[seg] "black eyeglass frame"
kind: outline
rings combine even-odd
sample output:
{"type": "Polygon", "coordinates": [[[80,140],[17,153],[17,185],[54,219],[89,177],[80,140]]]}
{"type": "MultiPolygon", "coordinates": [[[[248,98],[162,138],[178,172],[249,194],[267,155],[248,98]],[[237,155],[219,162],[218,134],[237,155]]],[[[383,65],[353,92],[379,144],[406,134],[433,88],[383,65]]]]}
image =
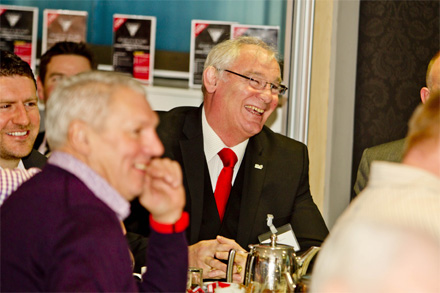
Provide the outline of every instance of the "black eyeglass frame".
{"type": "Polygon", "coordinates": [[[279,85],[262,80],[260,80],[250,77],[246,76],[230,70],[224,69],[224,71],[225,71],[243,78],[248,80],[251,87],[258,90],[262,90],[262,89],[266,88],[266,85],[269,84],[272,93],[276,94],[283,95],[288,89],[285,85],[279,84],[279,85]],[[258,83],[258,85],[263,84],[264,82],[264,86],[259,86],[257,87],[252,84],[252,81],[258,83]],[[274,93],[273,90],[277,91],[274,93]]]}

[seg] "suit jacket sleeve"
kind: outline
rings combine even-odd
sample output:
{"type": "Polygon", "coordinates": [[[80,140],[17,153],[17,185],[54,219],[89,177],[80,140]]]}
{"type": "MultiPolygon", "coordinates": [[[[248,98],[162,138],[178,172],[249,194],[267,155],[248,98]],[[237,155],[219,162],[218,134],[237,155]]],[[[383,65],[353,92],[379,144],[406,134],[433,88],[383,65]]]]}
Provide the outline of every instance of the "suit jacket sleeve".
{"type": "Polygon", "coordinates": [[[313,200],[309,185],[309,163],[307,147],[303,144],[287,137],[274,133],[265,127],[262,132],[250,140],[247,151],[248,155],[253,154],[247,169],[250,183],[246,185],[243,200],[247,203],[240,216],[241,226],[238,236],[238,244],[257,243],[259,235],[268,231],[266,220],[267,214],[271,214],[275,217],[273,223],[277,228],[290,223],[302,250],[306,250],[311,246],[319,246],[328,234],[328,230],[320,212],[313,200]],[[256,162],[264,165],[263,169],[258,170],[253,167],[256,162]]]}
{"type": "Polygon", "coordinates": [[[168,234],[164,234],[156,232],[152,229],[149,240],[149,244],[147,252],[147,271],[143,277],[144,281],[140,291],[149,292],[185,292],[186,288],[188,263],[188,249],[185,232],[168,234]]]}
{"type": "Polygon", "coordinates": [[[371,163],[369,159],[368,152],[368,148],[364,150],[364,151],[358,168],[356,180],[354,187],[355,196],[357,196],[365,187],[368,181],[369,174],[370,170],[370,165],[371,163]]]}
{"type": "Polygon", "coordinates": [[[328,230],[320,212],[313,200],[310,190],[309,183],[309,165],[308,152],[306,147],[304,147],[303,152],[304,162],[302,174],[296,196],[291,224],[301,247],[301,252],[313,246],[320,246],[328,234],[328,230]]]}
{"type": "Polygon", "coordinates": [[[355,184],[354,189],[355,195],[358,195],[366,186],[368,182],[370,170],[370,166],[372,162],[377,160],[379,161],[400,162],[402,159],[404,149],[405,139],[402,139],[394,141],[375,146],[364,150],[359,167],[355,184]]]}

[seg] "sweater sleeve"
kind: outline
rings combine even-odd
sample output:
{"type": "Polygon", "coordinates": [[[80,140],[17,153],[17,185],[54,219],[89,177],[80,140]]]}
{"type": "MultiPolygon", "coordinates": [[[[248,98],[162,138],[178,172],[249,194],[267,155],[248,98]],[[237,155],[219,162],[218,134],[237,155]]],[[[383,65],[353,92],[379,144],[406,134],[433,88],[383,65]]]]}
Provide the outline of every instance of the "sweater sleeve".
{"type": "Polygon", "coordinates": [[[186,292],[188,261],[188,247],[184,231],[176,233],[160,233],[152,230],[149,239],[149,246],[147,252],[147,270],[143,277],[143,283],[140,284],[140,291],[147,292],[186,292]]]}

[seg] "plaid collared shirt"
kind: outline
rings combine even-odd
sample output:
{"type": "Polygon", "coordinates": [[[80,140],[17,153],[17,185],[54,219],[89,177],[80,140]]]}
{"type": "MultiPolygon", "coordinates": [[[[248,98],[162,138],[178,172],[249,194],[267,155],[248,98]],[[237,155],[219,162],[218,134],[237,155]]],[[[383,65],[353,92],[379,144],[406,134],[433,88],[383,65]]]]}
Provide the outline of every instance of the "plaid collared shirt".
{"type": "Polygon", "coordinates": [[[15,169],[0,169],[0,207],[6,198],[19,187],[22,183],[30,178],[41,170],[37,168],[31,168],[26,170],[24,169],[17,168],[15,169]]]}

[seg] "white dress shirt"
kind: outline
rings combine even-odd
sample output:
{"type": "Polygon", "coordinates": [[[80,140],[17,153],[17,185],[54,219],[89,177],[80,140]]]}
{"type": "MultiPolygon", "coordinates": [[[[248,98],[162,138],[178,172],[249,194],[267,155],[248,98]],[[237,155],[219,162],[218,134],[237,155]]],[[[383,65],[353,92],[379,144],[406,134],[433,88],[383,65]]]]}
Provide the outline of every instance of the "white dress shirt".
{"type": "MultiPolygon", "coordinates": [[[[223,163],[218,154],[223,148],[228,148],[221,139],[215,132],[208,123],[206,117],[204,108],[202,111],[202,123],[203,139],[204,151],[207,162],[209,172],[211,181],[211,185],[214,193],[218,177],[220,173],[223,168],[223,163]]],[[[237,174],[244,156],[247,145],[249,140],[248,139],[237,145],[229,148],[237,155],[238,160],[234,167],[234,172],[232,181],[232,185],[234,184],[235,180],[237,174]]]]}

